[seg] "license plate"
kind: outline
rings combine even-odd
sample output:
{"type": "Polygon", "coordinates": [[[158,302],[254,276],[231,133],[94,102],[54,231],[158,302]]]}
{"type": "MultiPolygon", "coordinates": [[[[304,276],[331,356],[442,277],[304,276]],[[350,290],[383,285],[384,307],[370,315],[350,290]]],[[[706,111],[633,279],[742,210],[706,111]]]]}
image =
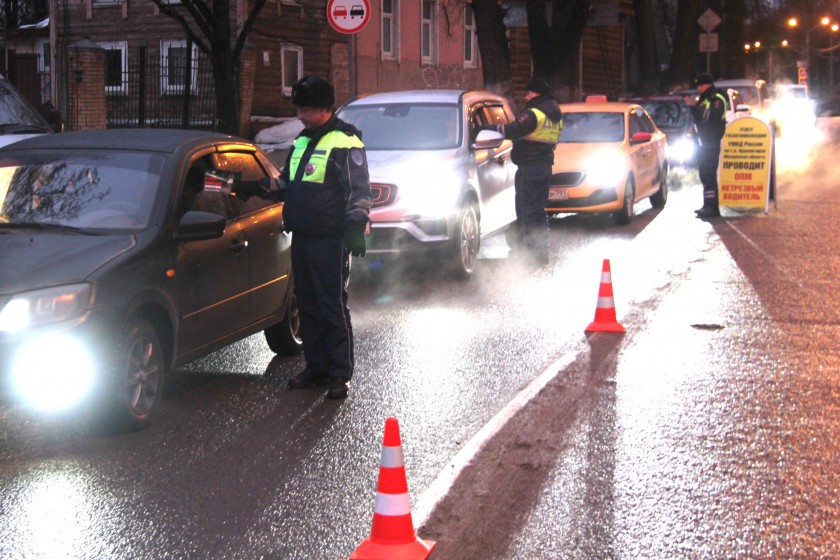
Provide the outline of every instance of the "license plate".
{"type": "Polygon", "coordinates": [[[551,200],[568,200],[569,196],[568,190],[564,189],[550,189],[548,199],[551,200]]]}

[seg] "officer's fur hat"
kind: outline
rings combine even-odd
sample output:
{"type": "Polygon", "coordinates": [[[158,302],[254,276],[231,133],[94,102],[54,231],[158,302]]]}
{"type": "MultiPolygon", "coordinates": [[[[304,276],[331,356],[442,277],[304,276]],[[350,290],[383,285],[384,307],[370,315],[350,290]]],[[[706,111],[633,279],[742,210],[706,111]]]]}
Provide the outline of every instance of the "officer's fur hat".
{"type": "Polygon", "coordinates": [[[540,78],[532,78],[526,86],[526,90],[532,92],[536,93],[540,95],[546,95],[550,93],[550,88],[547,82],[540,78]]]}
{"type": "Polygon", "coordinates": [[[714,79],[711,74],[705,73],[700,73],[695,79],[695,85],[697,86],[707,84],[714,84],[714,79]]]}
{"type": "Polygon", "coordinates": [[[315,76],[305,76],[292,85],[291,103],[298,107],[312,107],[330,109],[335,103],[335,92],[333,86],[325,79],[315,76]]]}

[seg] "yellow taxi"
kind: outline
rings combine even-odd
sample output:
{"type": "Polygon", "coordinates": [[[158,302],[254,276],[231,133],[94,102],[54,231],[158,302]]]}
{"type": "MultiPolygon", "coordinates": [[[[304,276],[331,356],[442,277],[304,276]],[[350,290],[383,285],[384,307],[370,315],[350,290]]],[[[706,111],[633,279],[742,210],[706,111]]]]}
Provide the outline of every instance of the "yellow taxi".
{"type": "Polygon", "coordinates": [[[611,213],[616,222],[622,224],[630,223],[634,215],[634,204],[648,197],[654,208],[663,208],[667,199],[667,174],[669,169],[666,136],[654,123],[643,107],[637,104],[621,102],[591,101],[586,103],[560,104],[563,115],[563,131],[554,153],[553,175],[549,189],[547,210],[549,214],[586,212],[611,213]]]}

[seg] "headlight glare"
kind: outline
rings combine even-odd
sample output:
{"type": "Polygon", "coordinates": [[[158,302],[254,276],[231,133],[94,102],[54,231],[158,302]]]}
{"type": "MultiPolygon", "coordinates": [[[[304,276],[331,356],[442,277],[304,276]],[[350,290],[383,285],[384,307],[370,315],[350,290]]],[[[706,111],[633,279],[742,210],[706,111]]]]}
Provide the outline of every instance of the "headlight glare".
{"type": "Polygon", "coordinates": [[[613,187],[622,182],[626,172],[626,162],[624,156],[616,150],[605,150],[595,154],[588,159],[585,166],[585,171],[589,182],[595,185],[605,187],[613,187]]]}
{"type": "Polygon", "coordinates": [[[17,332],[25,329],[39,327],[74,319],[84,314],[90,301],[91,289],[90,284],[75,284],[24,292],[13,296],[0,311],[0,332],[17,332]]]}
{"type": "Polygon", "coordinates": [[[16,360],[12,366],[12,384],[20,398],[39,409],[48,410],[60,410],[74,405],[90,393],[95,376],[95,362],[85,345],[74,338],[53,334],[30,341],[19,349],[16,360]]]}

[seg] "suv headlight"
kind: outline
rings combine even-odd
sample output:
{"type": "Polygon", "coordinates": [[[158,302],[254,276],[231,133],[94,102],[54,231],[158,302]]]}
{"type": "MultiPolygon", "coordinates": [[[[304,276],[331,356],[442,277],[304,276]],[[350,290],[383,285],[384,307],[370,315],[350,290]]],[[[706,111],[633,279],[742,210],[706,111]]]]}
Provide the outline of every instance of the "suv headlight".
{"type": "Polygon", "coordinates": [[[82,283],[48,288],[15,294],[11,298],[0,311],[0,332],[17,332],[26,329],[40,327],[74,319],[83,315],[87,308],[91,297],[92,289],[90,284],[82,283]]]}

